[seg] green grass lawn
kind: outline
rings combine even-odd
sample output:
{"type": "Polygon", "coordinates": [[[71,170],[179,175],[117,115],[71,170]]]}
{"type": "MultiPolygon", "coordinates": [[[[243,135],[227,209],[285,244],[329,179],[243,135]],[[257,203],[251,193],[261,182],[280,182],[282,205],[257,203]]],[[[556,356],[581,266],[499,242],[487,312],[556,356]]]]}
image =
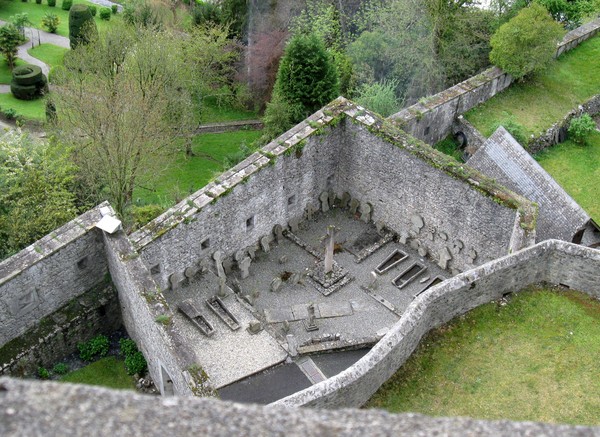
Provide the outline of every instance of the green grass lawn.
{"type": "Polygon", "coordinates": [[[498,125],[508,122],[518,123],[523,126],[527,135],[538,134],[551,126],[579,104],[596,94],[600,93],[600,37],[596,36],[570,51],[564,54],[543,73],[524,83],[516,83],[493,98],[466,113],[465,117],[486,136],[490,136],[498,125]]]}
{"type": "MultiPolygon", "coordinates": [[[[0,83],[3,84],[9,84],[12,80],[12,71],[10,70],[8,65],[4,59],[0,59],[0,83]]],[[[25,63],[22,59],[17,59],[15,63],[16,65],[17,66],[25,64],[25,63]]]]}
{"type": "Polygon", "coordinates": [[[459,162],[463,162],[462,157],[462,153],[457,143],[453,138],[451,134],[448,137],[444,139],[433,145],[433,148],[449,156],[451,156],[459,162]]]}
{"type": "Polygon", "coordinates": [[[428,335],[405,365],[373,396],[367,407],[383,408],[395,412],[415,412],[436,416],[466,416],[492,420],[504,418],[519,421],[527,420],[560,423],[595,425],[600,424],[600,333],[600,302],[580,293],[571,291],[563,292],[538,289],[515,295],[504,308],[493,303],[480,307],[428,335]]]}
{"type": "Polygon", "coordinates": [[[570,141],[563,142],[548,149],[535,156],[540,165],[580,204],[595,221],[600,223],[600,132],[594,132],[587,138],[587,145],[580,145],[570,141]]]}
{"type": "MultiPolygon", "coordinates": [[[[32,0],[28,2],[23,2],[19,0],[0,0],[0,19],[8,21],[10,17],[16,14],[25,12],[28,13],[30,21],[33,23],[31,27],[44,30],[41,25],[41,21],[44,15],[49,12],[56,14],[60,19],[60,23],[56,34],[68,37],[68,11],[61,10],[62,0],[57,0],[56,7],[48,7],[47,0],[43,0],[43,4],[37,4],[32,0]]],[[[122,22],[121,14],[113,15],[109,21],[100,20],[98,13],[95,18],[96,24],[99,32],[104,32],[112,26],[117,25],[122,22]]],[[[89,2],[74,0],[72,4],[83,3],[93,5],[89,2]]],[[[100,6],[96,5],[99,12],[100,6]]]]}
{"type": "Polygon", "coordinates": [[[41,121],[45,121],[45,99],[38,99],[30,101],[16,99],[11,93],[6,94],[0,94],[0,110],[4,112],[7,109],[11,108],[15,110],[17,114],[22,116],[26,119],[41,121]]]}
{"type": "Polygon", "coordinates": [[[127,374],[123,361],[113,356],[109,356],[101,359],[82,368],[63,376],[60,380],[64,382],[76,383],[101,386],[118,389],[135,389],[135,381],[133,377],[127,374]]]}
{"type": "Polygon", "coordinates": [[[154,183],[150,189],[138,188],[134,191],[134,199],[137,204],[159,204],[167,207],[173,205],[178,200],[196,191],[205,185],[217,174],[223,171],[225,160],[236,161],[241,158],[239,154],[241,143],[249,145],[263,133],[261,131],[243,130],[219,134],[203,134],[195,137],[193,144],[194,157],[186,157],[183,151],[179,152],[175,160],[154,183]]]}
{"type": "Polygon", "coordinates": [[[62,65],[64,56],[69,49],[64,48],[50,44],[42,44],[40,45],[28,50],[29,54],[45,63],[51,67],[62,65]]]}
{"type": "Polygon", "coordinates": [[[259,119],[260,117],[256,112],[239,108],[234,108],[224,105],[219,106],[214,99],[206,99],[202,108],[202,115],[201,119],[202,123],[209,123],[224,122],[240,120],[246,120],[259,119]]]}

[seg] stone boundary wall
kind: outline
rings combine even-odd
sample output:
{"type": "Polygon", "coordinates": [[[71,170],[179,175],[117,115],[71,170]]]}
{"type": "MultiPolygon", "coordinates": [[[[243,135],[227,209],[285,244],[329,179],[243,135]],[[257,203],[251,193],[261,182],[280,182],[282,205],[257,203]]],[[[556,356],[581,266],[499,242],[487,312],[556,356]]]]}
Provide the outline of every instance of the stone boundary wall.
{"type": "Polygon", "coordinates": [[[321,408],[359,407],[365,403],[381,385],[408,359],[427,332],[476,307],[500,298],[506,293],[519,291],[528,285],[544,281],[563,285],[585,292],[596,299],[600,299],[600,251],[556,240],[547,240],[532,247],[488,263],[447,280],[415,299],[392,329],[358,362],[336,376],[271,404],[294,407],[305,406],[321,408]]]}
{"type": "Polygon", "coordinates": [[[112,284],[103,283],[89,291],[77,296],[61,309],[40,320],[38,325],[28,331],[23,335],[9,342],[0,348],[0,375],[30,376],[36,375],[39,366],[50,368],[65,357],[76,351],[78,343],[87,341],[99,334],[109,335],[122,326],[121,313],[117,293],[112,284]]]}
{"type": "MultiPolygon", "coordinates": [[[[343,98],[339,98],[210,183],[130,236],[135,249],[139,251],[161,289],[166,289],[183,281],[201,270],[215,265],[212,255],[219,250],[226,258],[241,250],[240,255],[259,249],[263,241],[272,241],[274,225],[286,228],[292,220],[302,221],[310,209],[316,211],[321,205],[319,199],[324,193],[341,197],[352,185],[339,176],[341,162],[350,148],[349,141],[357,141],[369,152],[368,144],[344,134],[345,124],[355,123],[370,131],[372,135],[364,141],[378,141],[378,137],[400,149],[431,171],[435,180],[457,179],[477,204],[481,197],[488,197],[512,213],[510,226],[503,230],[509,239],[502,253],[493,253],[494,257],[528,246],[534,242],[536,207],[530,201],[510,191],[466,166],[457,164],[454,160],[411,137],[389,122],[343,98]]],[[[228,268],[235,264],[230,258],[223,264],[228,268]]],[[[477,235],[475,230],[473,240],[484,237],[484,231],[477,235]]],[[[373,202],[376,211],[381,206],[373,202]]],[[[364,159],[374,158],[372,153],[364,159]]]]}
{"type": "Polygon", "coordinates": [[[240,120],[242,121],[237,121],[205,124],[200,126],[196,129],[196,134],[211,133],[220,133],[241,130],[245,129],[250,130],[256,130],[263,129],[264,123],[260,120],[240,120]]]}
{"type": "Polygon", "coordinates": [[[554,124],[548,129],[540,135],[529,138],[526,148],[531,154],[535,154],[545,149],[560,143],[566,140],[568,135],[568,129],[572,119],[580,116],[585,113],[595,116],[600,113],[600,93],[589,99],[584,103],[572,110],[561,120],[554,124]]]}
{"type": "Polygon", "coordinates": [[[38,325],[39,321],[65,306],[68,302],[104,282],[108,271],[102,238],[95,226],[102,216],[101,212],[108,204],[104,203],[88,211],[54,231],[0,264],[0,347],[38,325]]]}
{"type": "Polygon", "coordinates": [[[91,429],[94,434],[106,436],[186,437],[195,435],[218,436],[265,436],[292,437],[437,436],[520,437],[535,436],[558,437],[600,437],[600,427],[579,426],[533,422],[494,421],[480,420],[463,417],[430,417],[413,413],[394,414],[381,410],[319,410],[307,408],[291,408],[232,403],[212,399],[168,398],[138,394],[132,391],[73,384],[0,378],[0,434],[7,436],[78,436],[91,429]]]}
{"type": "Polygon", "coordinates": [[[104,239],[107,250],[108,263],[112,279],[118,291],[124,325],[128,333],[135,341],[147,360],[149,373],[163,395],[204,395],[208,394],[203,384],[208,381],[197,381],[190,374],[189,370],[194,364],[190,354],[171,323],[172,313],[163,295],[152,278],[148,269],[134,249],[124,232],[119,231],[111,235],[104,233],[104,239]]]}
{"type": "MultiPolygon", "coordinates": [[[[493,67],[439,93],[423,99],[419,102],[389,117],[393,121],[399,124],[402,129],[429,144],[434,144],[444,138],[451,133],[453,123],[456,118],[470,109],[486,101],[508,87],[513,81],[512,77],[497,67],[493,67]]],[[[566,34],[561,43],[557,46],[556,57],[569,50],[597,34],[600,30],[600,17],[566,34]]]]}

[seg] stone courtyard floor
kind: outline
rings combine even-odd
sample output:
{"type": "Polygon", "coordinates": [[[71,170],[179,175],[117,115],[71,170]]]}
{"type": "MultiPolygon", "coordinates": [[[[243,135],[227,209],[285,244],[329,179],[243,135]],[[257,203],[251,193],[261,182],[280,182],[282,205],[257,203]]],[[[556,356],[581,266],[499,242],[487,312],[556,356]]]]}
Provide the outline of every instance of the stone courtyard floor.
{"type": "Polygon", "coordinates": [[[175,312],[173,324],[194,352],[198,363],[208,374],[214,387],[222,391],[228,399],[258,402],[270,402],[331,376],[357,361],[365,352],[322,355],[329,352],[370,347],[380,339],[399,318],[414,297],[437,277],[446,278],[450,275],[408,246],[398,242],[393,234],[384,228],[378,230],[373,223],[365,223],[345,210],[334,209],[324,213],[318,213],[309,221],[302,222],[294,232],[287,232],[269,245],[268,251],[258,250],[249,268],[249,275],[245,279],[237,268],[228,272],[226,286],[220,298],[224,306],[237,320],[240,328],[233,330],[208,307],[206,300],[218,294],[220,288],[216,268],[178,289],[165,292],[165,297],[175,312]],[[214,334],[206,337],[181,311],[175,311],[182,302],[189,299],[214,328],[214,334]],[[336,228],[333,274],[324,275],[322,269],[327,229],[331,226],[336,228]],[[264,396],[255,394],[266,387],[265,382],[284,384],[283,388],[270,388],[264,396]],[[250,333],[249,324],[263,328],[257,333],[250,333]],[[392,282],[408,270],[406,278],[392,282]],[[407,281],[420,268],[424,269],[407,281]],[[310,305],[315,313],[310,318],[310,305]]]}

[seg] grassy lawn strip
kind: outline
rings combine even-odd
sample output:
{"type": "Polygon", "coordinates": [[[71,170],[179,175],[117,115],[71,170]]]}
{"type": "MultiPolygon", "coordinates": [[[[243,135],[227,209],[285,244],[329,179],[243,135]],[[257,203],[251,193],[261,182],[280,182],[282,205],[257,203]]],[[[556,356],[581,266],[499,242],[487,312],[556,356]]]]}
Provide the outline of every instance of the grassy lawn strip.
{"type": "Polygon", "coordinates": [[[256,112],[247,110],[240,108],[233,108],[227,105],[218,105],[215,99],[208,98],[204,100],[204,105],[202,108],[202,123],[212,123],[233,121],[242,120],[248,120],[259,119],[260,117],[256,112]]]}
{"type": "Polygon", "coordinates": [[[128,375],[125,368],[123,360],[120,360],[113,356],[109,356],[101,359],[82,368],[72,372],[62,377],[60,381],[67,382],[102,386],[117,389],[135,389],[135,381],[132,376],[128,375]]]}
{"type": "Polygon", "coordinates": [[[42,44],[40,45],[28,50],[29,54],[45,63],[51,67],[62,65],[64,56],[69,49],[63,48],[55,45],[49,44],[42,44]]]}
{"type": "Polygon", "coordinates": [[[244,144],[249,145],[263,133],[260,131],[243,130],[219,134],[202,134],[194,138],[193,149],[195,156],[186,158],[184,151],[178,152],[174,161],[154,183],[150,189],[138,188],[134,191],[134,199],[137,204],[158,204],[168,207],[207,184],[215,175],[221,173],[224,169],[224,164],[227,159],[231,165],[243,159],[240,155],[240,146],[244,144]]]}
{"type": "MultiPolygon", "coordinates": [[[[0,83],[3,84],[9,84],[12,80],[12,71],[10,70],[8,65],[4,59],[0,59],[0,83]]],[[[27,63],[20,59],[17,59],[15,63],[17,66],[22,65],[27,63]]]]}
{"type": "Polygon", "coordinates": [[[436,416],[465,416],[494,420],[504,418],[519,421],[527,420],[559,423],[600,425],[600,360],[600,303],[584,294],[572,291],[561,292],[535,288],[532,292],[519,293],[504,307],[491,303],[478,308],[428,335],[405,365],[376,393],[367,406],[386,409],[395,412],[415,412],[436,416]]]}
{"type": "MultiPolygon", "coordinates": [[[[0,19],[8,21],[11,16],[23,12],[28,13],[29,19],[32,23],[31,27],[37,28],[43,30],[41,23],[43,16],[49,12],[56,14],[61,19],[56,34],[63,36],[68,37],[68,18],[69,12],[62,10],[62,0],[57,0],[56,7],[49,7],[46,0],[41,4],[37,4],[33,1],[28,2],[24,2],[17,0],[0,0],[0,19]]],[[[121,14],[112,15],[110,21],[100,20],[98,12],[95,18],[96,24],[99,32],[104,32],[112,26],[122,22],[121,14]]],[[[72,4],[83,3],[93,6],[93,3],[82,1],[74,0],[72,4]]],[[[99,10],[101,6],[95,5],[99,10]]]]}
{"type": "Polygon", "coordinates": [[[528,136],[532,134],[537,135],[565,116],[568,112],[594,95],[600,93],[600,37],[596,36],[585,42],[576,48],[564,54],[543,73],[524,83],[516,83],[493,98],[466,113],[466,118],[480,130],[488,138],[498,125],[512,122],[522,125],[528,136]]]}
{"type": "Polygon", "coordinates": [[[10,108],[14,109],[17,113],[27,119],[42,121],[45,121],[45,99],[38,99],[29,101],[16,99],[11,93],[6,94],[0,94],[0,110],[5,111],[10,108]]]}
{"type": "Polygon", "coordinates": [[[600,179],[600,132],[593,132],[587,139],[587,145],[580,145],[571,141],[567,141],[552,147],[535,156],[540,165],[577,201],[595,221],[600,223],[600,179]]]}

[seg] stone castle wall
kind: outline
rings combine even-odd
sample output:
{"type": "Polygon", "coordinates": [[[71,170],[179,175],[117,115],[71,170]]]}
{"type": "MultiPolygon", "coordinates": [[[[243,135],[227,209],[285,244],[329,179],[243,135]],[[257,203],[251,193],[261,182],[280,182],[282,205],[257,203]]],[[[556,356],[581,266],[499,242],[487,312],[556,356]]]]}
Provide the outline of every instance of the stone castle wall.
{"type": "Polygon", "coordinates": [[[129,334],[135,341],[147,360],[149,373],[163,395],[167,394],[192,395],[192,385],[188,369],[194,364],[190,359],[184,344],[175,344],[178,337],[170,325],[171,312],[168,306],[147,268],[133,248],[124,232],[120,231],[112,235],[104,234],[104,239],[107,249],[108,263],[113,281],[118,290],[123,320],[129,334]]]}
{"type": "Polygon", "coordinates": [[[442,260],[447,260],[447,267],[460,271],[507,254],[515,226],[516,211],[503,206],[488,196],[484,196],[469,185],[432,166],[405,150],[375,136],[362,126],[346,122],[346,127],[339,135],[344,145],[341,154],[338,185],[347,188],[353,197],[373,205],[373,220],[384,222],[397,233],[408,238],[413,246],[443,264],[442,260]]]}
{"type": "MultiPolygon", "coordinates": [[[[389,117],[399,124],[402,129],[429,144],[434,144],[444,138],[451,133],[453,121],[460,115],[491,98],[508,87],[513,81],[512,77],[497,67],[493,67],[437,94],[426,98],[417,103],[389,117]]],[[[582,42],[596,35],[600,30],[600,18],[599,18],[568,33],[557,47],[556,57],[577,46],[582,42]]]]}
{"type": "Polygon", "coordinates": [[[161,289],[166,289],[183,281],[203,267],[214,266],[213,254],[217,251],[230,258],[239,250],[258,248],[263,238],[272,239],[275,224],[286,228],[291,220],[302,220],[312,210],[320,209],[322,194],[340,197],[345,193],[361,202],[360,211],[367,207],[373,208],[373,221],[382,220],[400,234],[406,233],[420,248],[449,269],[462,270],[532,244],[534,231],[525,232],[521,226],[526,225],[517,205],[533,214],[533,207],[528,201],[501,187],[465,166],[458,166],[444,155],[415,140],[378,117],[341,98],[262,149],[131,236],[133,242],[161,289]],[[446,206],[439,198],[453,199],[446,206]],[[422,172],[420,180],[413,177],[422,172]],[[446,265],[444,259],[453,261],[446,265]]]}
{"type": "Polygon", "coordinates": [[[0,345],[4,345],[37,325],[39,321],[65,306],[70,301],[105,281],[107,270],[106,257],[101,233],[93,227],[101,217],[100,209],[102,205],[88,211],[0,264],[0,345]]]}
{"type": "Polygon", "coordinates": [[[324,408],[359,407],[364,404],[375,392],[409,357],[427,332],[476,307],[500,298],[506,293],[519,291],[529,285],[543,281],[565,285],[584,292],[600,300],[600,251],[556,240],[548,240],[517,253],[496,260],[454,277],[416,298],[393,328],[358,362],[338,375],[278,401],[272,405],[301,406],[324,408]]]}

